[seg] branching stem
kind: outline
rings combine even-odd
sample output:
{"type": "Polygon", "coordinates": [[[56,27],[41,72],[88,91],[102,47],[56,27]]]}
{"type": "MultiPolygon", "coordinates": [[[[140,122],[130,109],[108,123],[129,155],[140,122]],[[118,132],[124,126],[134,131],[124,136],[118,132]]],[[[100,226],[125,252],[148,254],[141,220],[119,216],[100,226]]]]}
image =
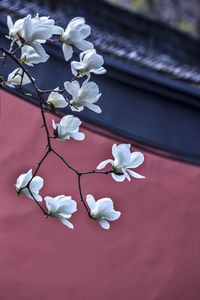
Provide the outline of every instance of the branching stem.
{"type": "MultiPolygon", "coordinates": [[[[31,181],[35,177],[39,170],[42,164],[51,151],[53,153],[58,157],[59,157],[66,166],[74,172],[75,172],[78,177],[78,187],[81,200],[90,218],[92,218],[83,196],[81,186],[81,176],[91,174],[102,174],[107,175],[113,172],[112,170],[108,171],[99,171],[93,170],[91,171],[81,172],[74,168],[53,148],[51,143],[51,139],[56,137],[50,136],[49,130],[47,124],[45,113],[46,112],[45,99],[43,98],[43,94],[48,93],[55,91],[56,90],[43,90],[39,89],[34,80],[30,74],[26,69],[23,64],[15,55],[18,50],[22,48],[23,45],[19,46],[16,50],[12,52],[13,47],[15,42],[15,40],[11,42],[10,50],[7,50],[0,46],[0,51],[4,53],[5,59],[7,55],[20,67],[22,71],[21,76],[21,82],[19,88],[23,91],[22,87],[23,83],[24,74],[26,74],[30,81],[33,87],[36,91],[40,102],[40,109],[43,122],[41,128],[45,127],[45,131],[47,140],[47,144],[46,148],[48,149],[42,158],[38,163],[38,165],[32,177],[26,186],[22,188],[19,192],[23,189],[27,188],[35,202],[40,208],[47,217],[48,214],[34,197],[31,191],[30,186],[31,181]]],[[[80,76],[78,74],[72,78],[71,83],[75,80],[80,76]]],[[[61,90],[57,90],[58,93],[64,94],[65,89],[61,90]]],[[[66,97],[65,98],[69,104],[70,104],[66,97]]]]}

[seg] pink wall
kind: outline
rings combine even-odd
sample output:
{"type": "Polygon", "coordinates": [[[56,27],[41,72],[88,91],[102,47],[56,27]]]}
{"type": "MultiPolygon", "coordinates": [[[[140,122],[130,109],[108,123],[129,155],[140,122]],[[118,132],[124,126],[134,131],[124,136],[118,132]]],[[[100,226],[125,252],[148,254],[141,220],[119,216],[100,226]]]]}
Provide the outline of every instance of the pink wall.
{"type": "MultiPolygon", "coordinates": [[[[137,171],[146,176],[145,180],[132,180],[131,182],[117,183],[109,176],[91,175],[82,179],[84,196],[89,193],[93,194],[96,198],[111,197],[114,201],[116,209],[122,212],[121,219],[112,223],[109,231],[104,230],[95,222],[89,218],[80,202],[76,176],[69,170],[53,155],[47,159],[38,174],[44,178],[45,184],[41,192],[42,196],[55,196],[61,194],[71,195],[78,203],[78,212],[70,219],[76,228],[72,231],[53,218],[45,218],[32,200],[22,195],[18,197],[13,186],[18,176],[31,168],[36,169],[36,163],[42,156],[46,142],[43,128],[39,128],[41,121],[39,109],[1,90],[1,154],[0,158],[1,164],[0,253],[0,300],[66,299],[77,300],[81,299],[94,300],[110,299],[125,300],[200,300],[200,193],[200,168],[187,164],[171,161],[145,152],[145,162],[137,171]]],[[[85,130],[86,136],[85,141],[56,142],[56,149],[76,168],[83,171],[94,169],[98,163],[107,158],[111,158],[111,147],[114,141],[85,130]]],[[[48,116],[49,125],[53,116],[48,116]]]]}

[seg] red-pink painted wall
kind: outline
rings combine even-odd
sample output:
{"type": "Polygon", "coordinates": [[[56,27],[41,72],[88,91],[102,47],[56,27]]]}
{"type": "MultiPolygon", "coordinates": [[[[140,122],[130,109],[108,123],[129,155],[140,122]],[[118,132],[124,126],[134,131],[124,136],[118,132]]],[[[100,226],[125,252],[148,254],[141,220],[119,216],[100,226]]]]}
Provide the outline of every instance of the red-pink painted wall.
{"type": "MultiPolygon", "coordinates": [[[[44,196],[55,196],[61,194],[71,195],[78,203],[78,211],[70,219],[75,226],[74,230],[69,229],[53,218],[45,219],[41,212],[32,200],[23,195],[17,196],[14,186],[17,177],[31,168],[35,169],[44,152],[45,140],[44,129],[40,129],[41,121],[39,109],[1,90],[1,125],[0,129],[1,145],[0,157],[1,171],[0,242],[0,300],[66,299],[75,300],[83,299],[94,300],[196,300],[200,298],[200,168],[191,165],[173,161],[145,153],[145,162],[137,171],[146,176],[145,180],[132,180],[131,182],[117,183],[108,175],[89,175],[82,178],[84,196],[90,192],[95,198],[112,197],[116,209],[122,212],[120,219],[112,223],[109,231],[104,230],[94,221],[89,219],[80,201],[76,176],[62,164],[58,158],[50,155],[42,166],[38,174],[44,178],[44,187],[40,194],[44,196]]],[[[83,171],[94,169],[98,163],[111,156],[111,148],[114,141],[85,130],[86,137],[83,142],[73,141],[55,142],[56,148],[74,167],[83,171]]],[[[51,125],[52,116],[48,115],[48,121],[51,125]]]]}

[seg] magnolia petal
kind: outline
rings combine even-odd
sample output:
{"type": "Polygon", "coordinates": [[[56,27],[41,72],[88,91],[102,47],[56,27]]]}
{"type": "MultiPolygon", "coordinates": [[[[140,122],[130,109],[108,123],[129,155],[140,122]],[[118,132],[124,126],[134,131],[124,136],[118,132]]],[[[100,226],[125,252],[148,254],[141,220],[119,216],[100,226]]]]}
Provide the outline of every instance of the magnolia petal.
{"type": "Polygon", "coordinates": [[[75,77],[78,73],[78,70],[84,70],[85,66],[86,65],[80,62],[72,61],[71,63],[71,67],[72,73],[75,77]]]}
{"type": "Polygon", "coordinates": [[[67,199],[67,197],[63,197],[62,199],[62,203],[59,203],[57,211],[58,214],[61,214],[70,215],[77,211],[77,205],[76,201],[75,201],[71,199],[67,199]]]}
{"type": "Polygon", "coordinates": [[[9,31],[11,30],[13,26],[13,22],[11,17],[9,16],[7,16],[7,24],[9,31]]]}
{"type": "Polygon", "coordinates": [[[125,171],[127,170],[123,170],[124,176],[125,174],[126,180],[127,178],[130,183],[131,180],[129,174],[125,171]]]}
{"type": "Polygon", "coordinates": [[[39,40],[43,40],[45,41],[50,38],[51,38],[52,34],[52,27],[44,25],[39,25],[41,26],[37,26],[37,28],[35,28],[31,38],[34,41],[39,40]]]}
{"type": "Polygon", "coordinates": [[[80,140],[78,141],[84,140],[85,136],[85,134],[81,132],[73,132],[69,134],[72,135],[70,136],[76,140],[80,140]]]}
{"type": "Polygon", "coordinates": [[[99,200],[96,203],[96,210],[98,215],[103,217],[107,218],[107,216],[109,216],[110,211],[114,210],[113,209],[113,203],[111,199],[109,198],[103,198],[99,200]]]}
{"type": "MultiPolygon", "coordinates": [[[[26,73],[24,73],[22,83],[22,85],[25,85],[31,83],[30,79],[29,78],[26,73]]],[[[18,77],[20,77],[19,82],[20,85],[21,83],[21,76],[18,77]]],[[[33,78],[32,78],[33,80],[35,79],[33,78]]]]}
{"type": "Polygon", "coordinates": [[[127,169],[127,173],[128,171],[130,175],[135,178],[142,179],[140,178],[145,178],[145,176],[143,176],[131,170],[127,169]]]}
{"type": "Polygon", "coordinates": [[[23,181],[25,177],[26,174],[22,174],[17,178],[16,187],[18,189],[19,189],[25,186],[27,184],[23,185],[23,181]]]}
{"type": "MultiPolygon", "coordinates": [[[[80,106],[75,108],[74,106],[70,106],[71,110],[76,112],[80,112],[83,111],[84,107],[85,106],[80,106]]],[[[73,101],[72,100],[72,102],[73,102],[73,101]]]]}
{"type": "Polygon", "coordinates": [[[70,214],[59,213],[59,216],[66,218],[71,218],[72,215],[70,214]]]}
{"type": "Polygon", "coordinates": [[[54,198],[55,202],[58,203],[61,201],[62,201],[63,198],[71,199],[71,196],[59,195],[55,197],[54,198]]]}
{"type": "Polygon", "coordinates": [[[8,76],[8,78],[6,84],[7,85],[11,87],[14,87],[16,85],[21,85],[19,84],[23,85],[28,84],[31,82],[26,73],[23,73],[23,70],[19,68],[17,68],[11,72],[8,76]],[[22,73],[23,75],[23,80],[22,77],[22,73]]]}
{"type": "Polygon", "coordinates": [[[52,126],[55,131],[57,127],[54,120],[52,118],[52,126]]]}
{"type": "MultiPolygon", "coordinates": [[[[88,51],[84,51],[79,54],[80,61],[81,61],[82,63],[84,58],[89,51],[89,54],[91,50],[86,50],[88,51]]],[[[93,49],[93,52],[96,53],[96,51],[97,50],[93,49]]]]}
{"type": "Polygon", "coordinates": [[[18,177],[17,182],[17,187],[22,188],[26,186],[32,177],[32,169],[31,169],[25,174],[23,174],[18,177]]]}
{"type": "Polygon", "coordinates": [[[116,147],[114,153],[115,151],[115,160],[116,158],[119,165],[124,165],[129,163],[130,161],[130,146],[132,145],[128,144],[121,144],[116,147]]]}
{"type": "Polygon", "coordinates": [[[69,45],[65,43],[63,43],[62,48],[65,60],[67,61],[72,57],[73,51],[72,47],[69,45]]]}
{"type": "Polygon", "coordinates": [[[116,151],[117,145],[115,144],[113,144],[112,149],[112,154],[114,158],[116,155],[116,151]]]}
{"type": "Polygon", "coordinates": [[[58,35],[62,35],[64,33],[64,29],[62,27],[55,25],[53,27],[53,32],[51,33],[58,35]]]}
{"type": "Polygon", "coordinates": [[[45,50],[44,49],[40,43],[35,41],[36,42],[29,43],[30,46],[34,48],[37,53],[40,57],[44,57],[46,54],[45,50]]]}
{"type": "Polygon", "coordinates": [[[46,206],[48,210],[48,212],[54,214],[56,211],[57,207],[56,200],[55,202],[54,198],[48,196],[47,195],[44,199],[46,203],[46,206]]]}
{"type": "Polygon", "coordinates": [[[97,69],[92,69],[91,72],[95,73],[93,74],[97,74],[101,75],[106,73],[107,72],[105,68],[102,67],[97,69]]]}
{"type": "Polygon", "coordinates": [[[49,59],[49,55],[47,55],[44,51],[43,56],[39,56],[35,49],[30,46],[26,46],[26,45],[22,47],[21,52],[21,58],[20,58],[24,63],[28,65],[33,66],[33,64],[43,63],[47,61],[49,59]]]}
{"type": "Polygon", "coordinates": [[[78,92],[80,88],[79,82],[77,81],[70,82],[68,81],[64,83],[64,86],[67,92],[71,95],[75,97],[78,97],[78,92]]]}
{"type": "Polygon", "coordinates": [[[74,44],[78,41],[81,41],[83,39],[84,35],[82,35],[83,25],[79,23],[80,24],[75,24],[74,28],[70,28],[68,27],[67,29],[62,36],[62,37],[66,42],[70,44],[74,44]]]}
{"type": "Polygon", "coordinates": [[[96,69],[100,67],[102,66],[100,65],[102,65],[104,61],[103,62],[103,57],[100,55],[96,54],[96,50],[94,49],[90,49],[85,51],[80,54],[80,60],[84,62],[86,65],[90,67],[90,69],[96,69]]]}
{"type": "Polygon", "coordinates": [[[55,138],[59,141],[64,141],[68,139],[70,139],[70,137],[69,133],[66,133],[65,129],[61,126],[59,125],[61,124],[57,124],[58,128],[58,136],[55,138]]]}
{"type": "Polygon", "coordinates": [[[34,197],[35,200],[39,202],[42,202],[42,197],[37,193],[36,192],[33,192],[31,191],[32,195],[30,194],[31,197],[29,197],[33,199],[33,197],[34,197]],[[34,196],[32,197],[32,196],[34,196]]]}
{"type": "Polygon", "coordinates": [[[82,51],[89,50],[89,49],[93,49],[94,47],[94,46],[91,42],[84,40],[80,41],[75,41],[74,44],[76,47],[82,51]]]}
{"type": "Polygon", "coordinates": [[[98,101],[102,94],[100,93],[94,98],[89,100],[90,103],[96,103],[98,101]]]}
{"type": "Polygon", "coordinates": [[[68,104],[64,98],[60,99],[62,98],[59,98],[55,99],[55,100],[51,102],[50,101],[47,103],[51,103],[55,106],[54,107],[60,108],[64,108],[68,106],[68,104]]]}
{"type": "Polygon", "coordinates": [[[81,40],[83,40],[88,37],[91,33],[91,27],[89,25],[85,24],[84,23],[84,27],[83,25],[80,32],[80,36],[81,40]]]}
{"type": "Polygon", "coordinates": [[[23,37],[26,42],[30,42],[32,33],[32,27],[31,16],[29,15],[24,19],[23,26],[23,37]]]}
{"type": "Polygon", "coordinates": [[[120,217],[121,213],[122,212],[116,211],[114,211],[114,210],[110,212],[109,215],[106,216],[106,219],[109,221],[114,221],[118,219],[120,217]]]}
{"type": "Polygon", "coordinates": [[[24,194],[30,198],[32,198],[33,199],[30,194],[29,190],[27,188],[23,188],[20,192],[20,194],[24,194]]]}
{"type": "Polygon", "coordinates": [[[48,105],[49,104],[51,104],[55,107],[59,108],[63,108],[67,106],[68,104],[62,95],[55,91],[54,91],[52,92],[51,92],[47,100],[48,105]]]}
{"type": "Polygon", "coordinates": [[[124,174],[120,175],[114,174],[116,173],[111,173],[112,176],[115,181],[119,182],[123,182],[125,179],[125,175],[124,174]]]}
{"type": "Polygon", "coordinates": [[[95,209],[96,208],[96,204],[95,199],[91,194],[88,194],[86,197],[86,201],[91,211],[95,209]]]}
{"type": "Polygon", "coordinates": [[[69,27],[69,29],[73,29],[74,25],[76,26],[76,24],[84,24],[85,23],[85,19],[82,17],[75,17],[71,20],[70,21],[67,26],[66,31],[69,27]]]}
{"type": "Polygon", "coordinates": [[[67,132],[76,131],[79,127],[81,124],[81,122],[79,118],[75,117],[72,115],[69,115],[65,116],[61,119],[60,124],[62,126],[66,129],[67,132]]]}
{"type": "Polygon", "coordinates": [[[82,89],[80,97],[83,98],[87,98],[87,100],[91,99],[96,98],[97,94],[98,96],[99,90],[98,85],[96,83],[92,82],[88,82],[88,80],[85,80],[82,85],[82,89]]]}
{"type": "Polygon", "coordinates": [[[110,228],[110,224],[105,220],[104,219],[101,219],[97,220],[97,221],[103,229],[109,230],[108,229],[110,228]]]}
{"type": "Polygon", "coordinates": [[[82,122],[78,119],[80,118],[75,117],[72,115],[67,115],[65,116],[61,119],[60,124],[62,126],[66,129],[67,132],[76,130],[80,125],[81,123],[82,122]]]}
{"type": "Polygon", "coordinates": [[[57,216],[57,217],[63,224],[71,229],[74,229],[74,227],[72,223],[67,220],[63,217],[61,216],[57,216]]]}
{"type": "Polygon", "coordinates": [[[66,136],[67,135],[69,135],[69,133],[65,127],[60,124],[56,124],[58,132],[58,137],[62,138],[66,136]]]}
{"type": "Polygon", "coordinates": [[[101,113],[102,111],[100,107],[99,106],[92,103],[87,103],[85,106],[89,108],[91,110],[97,113],[101,113]]]}
{"type": "Polygon", "coordinates": [[[46,62],[49,58],[50,56],[46,54],[45,53],[43,57],[42,57],[38,55],[36,55],[29,57],[29,60],[24,60],[24,63],[30,66],[33,66],[33,64],[37,64],[46,62]]]}
{"type": "Polygon", "coordinates": [[[141,165],[144,161],[144,155],[140,152],[134,152],[132,153],[131,154],[131,161],[129,165],[127,166],[130,168],[135,168],[141,165]]]}
{"type": "Polygon", "coordinates": [[[29,185],[31,191],[35,192],[40,190],[43,186],[43,178],[39,177],[40,176],[37,176],[33,177],[33,178],[30,183],[30,187],[29,185]]]}
{"type": "Polygon", "coordinates": [[[105,166],[109,163],[113,164],[113,160],[112,159],[108,159],[104,161],[99,164],[96,169],[99,170],[105,168],[105,166]]]}

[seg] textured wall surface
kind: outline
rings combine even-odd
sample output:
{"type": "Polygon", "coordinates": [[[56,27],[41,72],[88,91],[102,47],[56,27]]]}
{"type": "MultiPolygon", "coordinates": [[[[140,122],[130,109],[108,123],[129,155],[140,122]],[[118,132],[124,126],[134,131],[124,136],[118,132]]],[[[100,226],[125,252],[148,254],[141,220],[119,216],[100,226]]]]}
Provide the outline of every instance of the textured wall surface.
{"type": "MultiPolygon", "coordinates": [[[[1,114],[0,123],[1,153],[0,157],[1,173],[0,243],[1,247],[0,266],[0,299],[5,300],[65,299],[128,300],[132,299],[143,300],[188,300],[200,298],[199,279],[200,257],[200,242],[199,235],[200,221],[199,184],[200,168],[170,160],[145,152],[145,162],[137,171],[146,176],[146,180],[131,180],[133,182],[115,183],[110,176],[95,175],[83,178],[83,194],[92,193],[97,199],[108,196],[113,199],[116,209],[122,212],[120,219],[112,223],[109,231],[104,230],[88,217],[79,200],[77,189],[77,179],[57,158],[49,157],[41,168],[38,174],[44,178],[44,187],[40,195],[55,196],[59,194],[71,195],[78,203],[78,211],[71,219],[75,226],[75,230],[70,230],[55,219],[45,219],[32,200],[23,196],[18,197],[13,186],[19,174],[36,166],[42,155],[46,141],[43,130],[39,128],[41,120],[38,108],[1,90],[1,114]]],[[[74,166],[82,170],[94,169],[98,163],[111,156],[111,146],[116,141],[85,130],[86,138],[84,142],[59,142],[55,148],[74,166]]],[[[50,125],[52,116],[47,118],[50,125]]]]}

